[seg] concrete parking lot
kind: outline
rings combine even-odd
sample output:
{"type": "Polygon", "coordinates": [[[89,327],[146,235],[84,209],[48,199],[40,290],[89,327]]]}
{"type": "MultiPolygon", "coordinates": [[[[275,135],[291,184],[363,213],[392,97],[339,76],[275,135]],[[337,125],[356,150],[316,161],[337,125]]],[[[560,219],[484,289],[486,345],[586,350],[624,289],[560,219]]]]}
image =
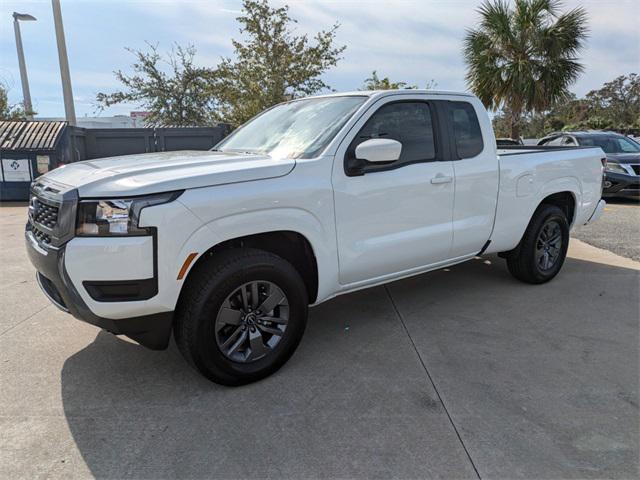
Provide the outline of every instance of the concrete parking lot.
{"type": "Polygon", "coordinates": [[[0,206],[0,446],[0,478],[215,478],[637,478],[639,471],[639,263],[574,240],[564,270],[555,281],[539,286],[521,284],[510,277],[502,260],[494,256],[336,299],[312,309],[308,329],[297,353],[279,373],[257,384],[233,389],[211,384],[189,369],[173,345],[166,352],[153,352],[80,322],[54,308],[39,291],[23,248],[24,206],[0,206]]]}

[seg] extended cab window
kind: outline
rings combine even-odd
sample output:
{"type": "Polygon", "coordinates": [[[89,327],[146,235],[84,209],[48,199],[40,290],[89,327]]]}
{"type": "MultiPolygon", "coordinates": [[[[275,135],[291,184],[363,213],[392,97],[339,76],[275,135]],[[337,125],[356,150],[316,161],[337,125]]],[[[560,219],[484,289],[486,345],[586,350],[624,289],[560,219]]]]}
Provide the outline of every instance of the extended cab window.
{"type": "Polygon", "coordinates": [[[398,102],[382,106],[366,123],[349,147],[349,154],[354,156],[356,147],[361,143],[369,139],[376,138],[392,139],[399,141],[402,145],[401,155],[397,163],[409,163],[434,160],[436,156],[435,149],[434,131],[431,112],[428,104],[421,102],[398,102]]]}
{"type": "Polygon", "coordinates": [[[461,159],[473,157],[481,153],[484,147],[481,130],[475,110],[471,104],[466,102],[450,102],[449,107],[450,120],[452,123],[454,135],[454,141],[458,156],[461,159]]]}

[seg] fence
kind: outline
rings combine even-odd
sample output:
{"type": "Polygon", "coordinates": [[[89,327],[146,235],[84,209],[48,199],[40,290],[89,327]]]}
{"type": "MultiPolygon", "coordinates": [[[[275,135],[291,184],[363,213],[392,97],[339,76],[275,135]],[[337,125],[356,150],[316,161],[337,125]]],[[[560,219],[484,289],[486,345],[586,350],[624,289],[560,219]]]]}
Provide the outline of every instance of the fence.
{"type": "Polygon", "coordinates": [[[0,122],[0,201],[28,200],[30,182],[40,175],[60,165],[85,160],[123,155],[154,152],[183,150],[209,150],[231,132],[231,125],[222,124],[212,127],[92,129],[68,126],[63,122],[24,122],[0,122]]]}
{"type": "Polygon", "coordinates": [[[187,150],[207,150],[213,147],[231,131],[230,125],[220,124],[214,127],[155,128],[88,129],[75,127],[69,127],[70,141],[69,161],[75,161],[123,155],[164,151],[187,150]]]}

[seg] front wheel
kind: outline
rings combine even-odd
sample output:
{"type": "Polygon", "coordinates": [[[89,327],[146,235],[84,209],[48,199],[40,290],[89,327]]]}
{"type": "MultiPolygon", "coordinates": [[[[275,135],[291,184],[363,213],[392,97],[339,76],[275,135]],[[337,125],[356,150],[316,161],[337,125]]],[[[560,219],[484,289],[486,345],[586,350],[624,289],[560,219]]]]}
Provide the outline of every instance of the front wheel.
{"type": "Polygon", "coordinates": [[[560,270],[565,260],[569,242],[569,224],[565,214],[558,206],[544,204],[538,208],[530,222],[520,243],[516,249],[506,255],[508,269],[514,277],[526,283],[537,284],[544,283],[554,278],[560,270]]]}
{"type": "Polygon", "coordinates": [[[179,304],[174,332],[177,345],[187,361],[206,377],[215,382],[226,385],[241,385],[262,379],[279,369],[292,355],[300,341],[306,325],[308,303],[305,285],[295,268],[285,260],[271,253],[253,249],[233,249],[213,256],[198,267],[189,280],[179,304]]]}

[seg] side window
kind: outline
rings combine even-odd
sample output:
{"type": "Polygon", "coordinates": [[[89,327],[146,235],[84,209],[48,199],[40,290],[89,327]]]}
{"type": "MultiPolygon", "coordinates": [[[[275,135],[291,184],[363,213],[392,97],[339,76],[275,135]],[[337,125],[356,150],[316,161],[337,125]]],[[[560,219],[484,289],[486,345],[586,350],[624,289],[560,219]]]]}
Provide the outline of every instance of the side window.
{"type": "Polygon", "coordinates": [[[560,136],[555,138],[545,143],[545,145],[550,146],[561,146],[564,138],[563,136],[560,136]]]}
{"type": "Polygon", "coordinates": [[[563,146],[577,146],[577,144],[572,137],[564,137],[564,139],[562,143],[563,146]]]}
{"type": "Polygon", "coordinates": [[[639,150],[637,146],[629,140],[624,138],[616,138],[616,142],[618,143],[620,151],[626,153],[638,153],[639,150]]]}
{"type": "Polygon", "coordinates": [[[453,128],[455,144],[458,156],[461,159],[473,157],[481,153],[484,147],[482,135],[476,113],[472,105],[467,102],[449,102],[449,115],[453,128]]]}
{"type": "Polygon", "coordinates": [[[349,147],[347,154],[348,158],[355,158],[355,148],[361,143],[372,138],[381,138],[397,140],[403,145],[400,157],[396,163],[405,163],[436,160],[435,138],[431,110],[428,104],[423,102],[399,102],[385,105],[376,111],[360,131],[349,147]]]}

